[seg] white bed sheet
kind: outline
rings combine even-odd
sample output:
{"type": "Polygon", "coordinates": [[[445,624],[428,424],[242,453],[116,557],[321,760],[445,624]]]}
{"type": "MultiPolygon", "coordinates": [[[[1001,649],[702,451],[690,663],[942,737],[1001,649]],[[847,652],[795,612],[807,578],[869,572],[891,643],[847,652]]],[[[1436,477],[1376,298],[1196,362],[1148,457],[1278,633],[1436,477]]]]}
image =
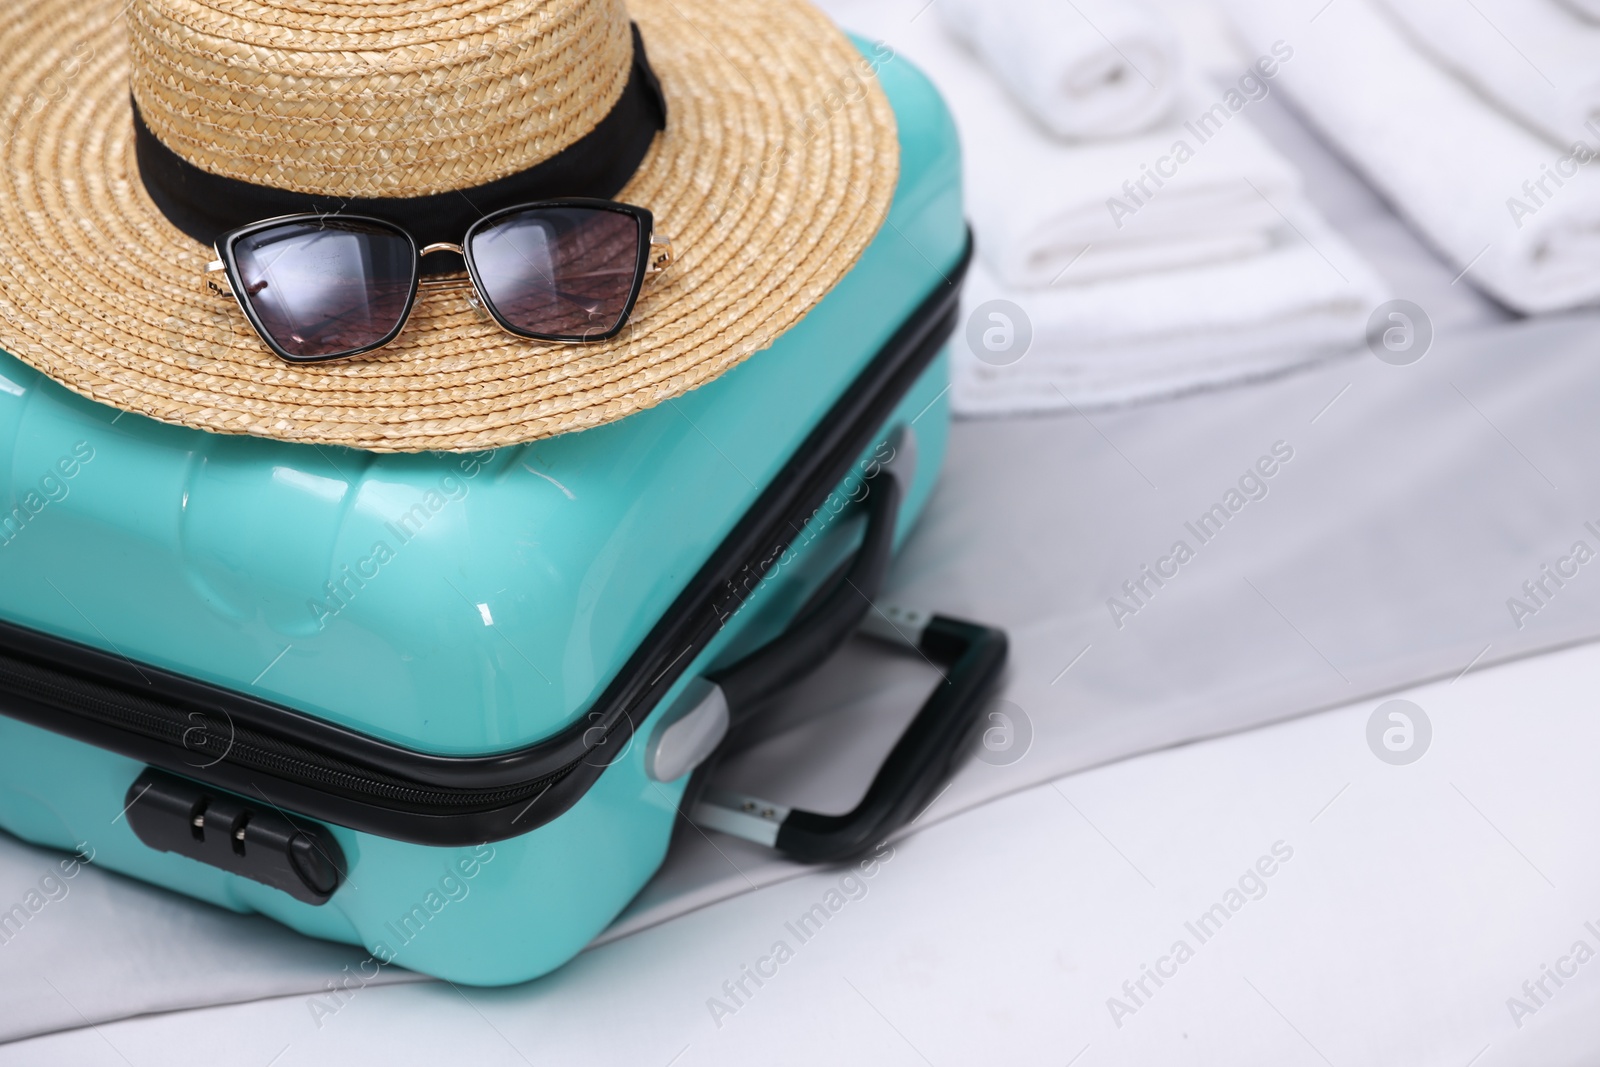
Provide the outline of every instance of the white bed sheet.
{"type": "Polygon", "coordinates": [[[813,1065],[817,1063],[1099,1065],[1134,1064],[1476,1067],[1589,1065],[1600,1038],[1600,962],[1561,962],[1578,939],[1600,947],[1600,854],[1573,844],[1593,835],[1600,783],[1592,769],[1600,732],[1588,695],[1600,681],[1600,646],[1590,645],[1406,692],[1432,719],[1430,750],[1409,767],[1380,763],[1365,745],[1369,703],[1119,763],[1015,794],[903,841],[803,943],[790,926],[842,884],[839,872],[818,872],[739,897],[588,953],[552,978],[510,990],[459,989],[440,983],[360,990],[335,1015],[316,1017],[306,996],[136,1019],[34,1039],[0,1050],[7,1067],[165,1065],[439,1064],[813,1065]],[[1188,929],[1276,847],[1281,860],[1201,939],[1188,929]],[[1506,1008],[1545,964],[1577,972],[1528,1015],[1506,1008]],[[781,942],[794,953],[737,1002],[724,990],[781,942]],[[1108,1008],[1110,998],[1135,1003],[1122,986],[1158,964],[1169,976],[1128,1014],[1108,1008]],[[1182,964],[1166,958],[1180,939],[1193,951],[1182,964]]]}
{"type": "MultiPolygon", "coordinates": [[[[1600,631],[1600,578],[1585,573],[1517,631],[1503,602],[1600,516],[1600,479],[1589,458],[1600,453],[1600,381],[1590,369],[1596,317],[1512,323],[1431,258],[1376,200],[1270,99],[1256,119],[1306,171],[1313,201],[1406,295],[1427,309],[1440,333],[1431,354],[1415,367],[1390,367],[1366,356],[1256,385],[1113,413],[957,424],[944,483],[890,579],[897,599],[1006,625],[1015,640],[1007,700],[1027,718],[1033,738],[1024,756],[1007,765],[971,762],[916,826],[921,832],[973,806],[1110,760],[1335,705],[1418,681],[1597,636],[1600,631]],[[1291,442],[1297,455],[1272,481],[1270,497],[1250,505],[1120,632],[1103,603],[1279,439],[1291,442]]],[[[0,1040],[103,1023],[129,1015],[315,992],[358,954],[89,870],[74,881],[72,894],[0,953],[0,1040]]],[[[927,680],[913,666],[855,647],[775,719],[800,726],[750,753],[734,773],[788,799],[836,809],[847,807],[927,680]]],[[[645,929],[683,911],[803,874],[751,846],[688,832],[677,841],[667,867],[607,938],[645,929]]],[[[0,838],[0,892],[33,884],[50,857],[0,838]]],[[[605,949],[532,990],[560,988],[618,950],[605,949]]],[[[961,843],[948,845],[946,877],[958,878],[975,853],[961,843]]],[[[716,908],[717,922],[739,926],[738,904],[716,908]]],[[[991,819],[990,807],[957,822],[991,819]]]]}

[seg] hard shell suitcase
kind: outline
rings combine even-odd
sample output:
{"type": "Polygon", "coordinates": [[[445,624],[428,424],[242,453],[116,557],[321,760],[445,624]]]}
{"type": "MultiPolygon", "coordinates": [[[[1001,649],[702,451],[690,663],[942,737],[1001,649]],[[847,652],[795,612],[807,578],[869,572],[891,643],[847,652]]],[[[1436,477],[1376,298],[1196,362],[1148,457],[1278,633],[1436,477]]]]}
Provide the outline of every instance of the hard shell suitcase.
{"type": "Polygon", "coordinates": [[[703,821],[817,862],[847,858],[871,847],[933,797],[1005,657],[1003,635],[953,620],[868,607],[894,549],[930,496],[947,439],[945,355],[970,244],[961,211],[958,146],[949,116],[928,81],[885,48],[862,45],[898,115],[902,169],[891,212],[858,265],[805,319],[768,350],[692,393],[600,428],[482,454],[380,454],[206,434],[97,406],[0,353],[0,471],[11,506],[0,520],[0,826],[27,841],[91,854],[95,863],[233,910],[262,913],[308,935],[366,946],[375,967],[392,963],[474,985],[519,982],[561,965],[617,915],[661,863],[693,773],[743,717],[819,662],[870,613],[868,628],[911,644],[947,672],[852,814],[828,817],[709,794],[698,806],[703,821]]]}

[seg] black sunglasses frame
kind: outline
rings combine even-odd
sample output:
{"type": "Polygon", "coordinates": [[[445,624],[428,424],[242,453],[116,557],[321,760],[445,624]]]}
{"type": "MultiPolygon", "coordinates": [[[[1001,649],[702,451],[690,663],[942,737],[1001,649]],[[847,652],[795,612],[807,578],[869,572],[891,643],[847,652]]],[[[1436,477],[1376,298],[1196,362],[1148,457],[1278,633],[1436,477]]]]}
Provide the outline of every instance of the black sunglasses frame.
{"type": "Polygon", "coordinates": [[[478,220],[467,232],[460,247],[475,290],[484,308],[503,330],[516,336],[542,341],[562,343],[597,343],[612,339],[622,332],[630,319],[651,264],[651,247],[653,232],[653,215],[649,210],[633,205],[591,198],[565,198],[518,205],[494,212],[478,220]],[[579,207],[610,211],[631,217],[637,222],[638,238],[634,272],[629,291],[616,323],[604,332],[579,335],[548,334],[520,329],[506,320],[488,297],[471,251],[473,237],[501,218],[536,207],[542,208],[579,207]]]}
{"type": "MultiPolygon", "coordinates": [[[[375,216],[337,213],[305,213],[274,217],[231,230],[217,239],[215,250],[233,296],[260,339],[279,358],[295,364],[319,363],[352,358],[389,346],[400,334],[413,313],[419,288],[459,288],[458,279],[445,279],[443,285],[431,285],[422,281],[421,262],[424,256],[439,251],[462,255],[477,303],[502,330],[516,337],[545,342],[571,344],[600,343],[618,336],[628,324],[647,275],[652,273],[653,215],[648,209],[615,201],[571,197],[528,202],[497,210],[475,221],[458,244],[434,244],[420,249],[414,236],[402,226],[375,216]],[[235,254],[238,240],[290,223],[355,221],[402,236],[410,247],[412,260],[408,296],[394,328],[375,342],[349,351],[310,357],[290,353],[274,340],[245,295],[235,254]],[[473,237],[483,229],[512,214],[538,209],[576,207],[608,211],[632,217],[638,224],[638,240],[633,277],[626,300],[616,322],[604,332],[575,335],[543,333],[519,328],[507,320],[488,296],[471,252],[473,237]]],[[[670,263],[670,250],[661,266],[670,263]]]]}

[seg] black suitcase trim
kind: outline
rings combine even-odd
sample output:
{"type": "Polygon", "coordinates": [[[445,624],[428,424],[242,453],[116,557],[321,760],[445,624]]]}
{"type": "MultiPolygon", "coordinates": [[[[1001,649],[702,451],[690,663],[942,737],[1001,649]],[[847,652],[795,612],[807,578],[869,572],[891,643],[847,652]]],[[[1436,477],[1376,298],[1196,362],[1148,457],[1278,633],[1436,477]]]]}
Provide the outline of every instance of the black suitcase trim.
{"type": "Polygon", "coordinates": [[[559,816],[577,802],[631,738],[636,727],[712,639],[839,484],[956,328],[960,287],[973,253],[970,236],[962,255],[949,274],[908,318],[833,406],[581,719],[550,738],[511,752],[474,757],[421,753],[326,722],[294,709],[0,620],[0,713],[286,811],[413,844],[462,846],[519,836],[559,816]]]}

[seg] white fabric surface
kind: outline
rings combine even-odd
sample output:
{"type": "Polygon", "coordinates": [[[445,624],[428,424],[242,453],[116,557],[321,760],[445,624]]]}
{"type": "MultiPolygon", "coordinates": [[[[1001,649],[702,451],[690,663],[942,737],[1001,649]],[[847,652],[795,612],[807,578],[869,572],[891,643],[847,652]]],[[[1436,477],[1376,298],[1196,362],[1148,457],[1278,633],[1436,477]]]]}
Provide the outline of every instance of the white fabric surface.
{"type": "MultiPolygon", "coordinates": [[[[854,0],[831,9],[851,30],[883,40],[929,75],[952,107],[962,138],[968,207],[978,239],[978,253],[1006,284],[1022,287],[1080,284],[1246,255],[1269,248],[1284,221],[1273,205],[1287,206],[1298,190],[1299,177],[1247,124],[1235,116],[1205,145],[1177,124],[1126,140],[1066,145],[1040,133],[981,64],[946,35],[933,17],[916,18],[919,0],[854,0]],[[1171,152],[1179,135],[1198,147],[1193,157],[1159,191],[1145,173],[1171,152]],[[1143,179],[1158,194],[1136,205],[1123,185],[1143,179]],[[1114,195],[1138,210],[1116,219],[1106,203],[1114,195]]],[[[1191,88],[1175,113],[1187,120],[1217,101],[1217,92],[1191,88]]]]}
{"type": "Polygon", "coordinates": [[[1552,0],[1380,0],[1407,30],[1411,40],[1434,60],[1550,138],[1558,147],[1569,148],[1579,140],[1600,151],[1600,29],[1552,0]]]}
{"type": "Polygon", "coordinates": [[[1580,167],[1551,198],[1540,197],[1532,214],[1513,213],[1510,200],[1525,196],[1523,182],[1539,180],[1562,156],[1545,141],[1495,109],[1420,53],[1370,0],[1221,0],[1253,48],[1281,39],[1290,41],[1296,52],[1276,77],[1309,118],[1468,279],[1518,311],[1542,313],[1600,301],[1600,172],[1580,167]]]}
{"type": "Polygon", "coordinates": [[[1275,246],[1258,254],[1209,265],[1090,285],[1023,291],[1001,285],[981,262],[974,267],[963,295],[965,317],[983,327],[989,316],[1015,317],[1015,312],[984,310],[991,301],[1005,300],[1020,309],[1031,335],[1031,346],[1019,359],[1014,331],[1007,351],[986,351],[986,329],[961,330],[954,340],[952,404],[965,415],[1078,408],[1085,411],[1268,375],[1322,357],[1348,353],[1362,343],[1370,313],[1391,294],[1356,252],[1313,213],[1301,210],[1297,219],[1280,227],[1275,246]]]}
{"type": "Polygon", "coordinates": [[[1594,22],[1600,22],[1600,0],[1557,0],[1570,10],[1594,22]]]}
{"type": "MultiPolygon", "coordinates": [[[[0,942],[0,1040],[142,1014],[300,994],[318,989],[341,976],[345,967],[357,968],[369,954],[353,947],[289,935],[281,925],[259,916],[242,916],[87,865],[69,879],[61,877],[62,854],[28,845],[0,832],[0,913],[7,913],[44,884],[46,904],[0,942]]],[[[421,981],[423,976],[385,967],[383,983],[421,981]]]]}
{"type": "Polygon", "coordinates": [[[816,872],[708,909],[590,953],[548,980],[496,992],[433,983],[364,990],[319,1027],[304,996],[86,1027],[4,1048],[6,1067],[165,1065],[207,1067],[360,1063],[524,1067],[528,1064],[731,1065],[902,1064],[1250,1067],[1332,1063],[1340,1067],[1589,1067],[1600,1044],[1600,963],[1588,962],[1518,1028],[1505,1004],[1580,939],[1597,946],[1586,924],[1600,918],[1600,857],[1589,847],[1600,790],[1591,765],[1600,730],[1589,696],[1600,683],[1600,648],[1591,646],[1407,692],[1433,722],[1431,749],[1411,766],[1381,764],[1365,746],[1370,702],[1250,733],[1150,755],[1023,791],[902,843],[804,944],[785,927],[841,885],[841,871],[816,872]],[[1290,852],[1203,944],[1186,929],[1275,847],[1290,852]],[[1118,1027],[1106,1003],[1184,939],[1195,953],[1118,1027]],[[795,953],[718,1024],[706,1003],[766,957],[780,939],[795,953]]]}
{"type": "Polygon", "coordinates": [[[972,48],[994,76],[1010,90],[1017,102],[1053,133],[1063,138],[1096,139],[1140,133],[1161,120],[1171,109],[1182,75],[1182,61],[1175,35],[1159,16],[1135,0],[1076,0],[1069,6],[1058,0],[940,0],[935,6],[951,31],[972,48]]]}

